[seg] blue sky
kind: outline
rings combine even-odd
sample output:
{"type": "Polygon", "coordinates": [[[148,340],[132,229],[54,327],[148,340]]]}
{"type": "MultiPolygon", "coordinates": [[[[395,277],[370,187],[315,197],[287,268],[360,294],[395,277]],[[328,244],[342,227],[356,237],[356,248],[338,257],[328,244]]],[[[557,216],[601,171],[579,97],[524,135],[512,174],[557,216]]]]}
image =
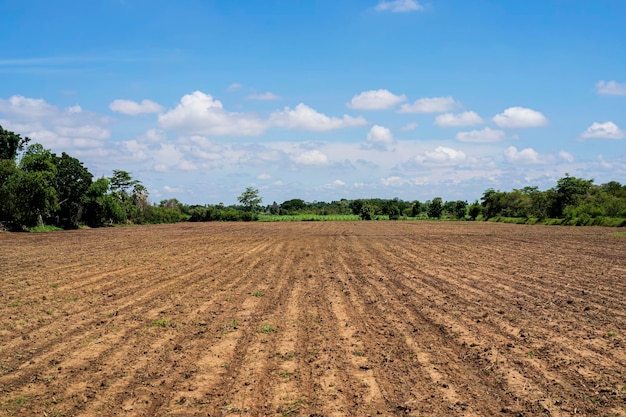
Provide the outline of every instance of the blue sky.
{"type": "Polygon", "coordinates": [[[509,190],[534,184],[546,190],[566,173],[603,183],[614,179],[626,184],[626,2],[619,0],[582,1],[420,0],[125,0],[0,0],[0,126],[29,137],[57,153],[66,152],[82,161],[95,176],[110,176],[113,169],[125,169],[147,186],[153,203],[169,197],[188,203],[233,203],[246,186],[258,187],[266,204],[297,198],[322,201],[374,197],[424,201],[436,197],[474,201],[488,188],[509,190]]]}

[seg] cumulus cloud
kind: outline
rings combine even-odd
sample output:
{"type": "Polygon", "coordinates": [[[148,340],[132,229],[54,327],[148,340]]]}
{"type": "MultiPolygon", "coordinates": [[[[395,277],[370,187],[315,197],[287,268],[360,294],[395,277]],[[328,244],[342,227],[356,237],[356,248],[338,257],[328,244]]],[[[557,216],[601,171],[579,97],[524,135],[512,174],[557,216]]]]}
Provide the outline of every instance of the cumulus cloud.
{"type": "Polygon", "coordinates": [[[471,111],[467,111],[457,114],[447,113],[437,116],[435,120],[435,124],[442,127],[451,127],[470,126],[484,123],[483,119],[475,112],[471,111]]]}
{"type": "Polygon", "coordinates": [[[323,189],[335,189],[340,188],[345,186],[346,184],[344,181],[337,179],[329,183],[322,186],[323,189]]]}
{"type": "Polygon", "coordinates": [[[618,83],[615,81],[605,81],[601,80],[596,84],[597,92],[604,95],[626,95],[626,83],[618,83]]]}
{"type": "Polygon", "coordinates": [[[220,101],[213,98],[210,94],[206,94],[200,91],[196,91],[182,97],[178,105],[164,114],[160,114],[158,118],[159,125],[163,128],[183,132],[195,134],[203,134],[223,136],[257,136],[265,132],[268,126],[266,122],[253,115],[226,111],[220,101]]]}
{"type": "Polygon", "coordinates": [[[417,129],[419,123],[413,122],[401,127],[399,130],[402,131],[412,131],[417,129]]]}
{"type": "Polygon", "coordinates": [[[568,162],[574,162],[574,156],[570,153],[566,151],[562,150],[561,150],[558,155],[561,160],[568,162]]]}
{"type": "Polygon", "coordinates": [[[374,125],[370,130],[367,135],[367,139],[368,143],[375,145],[386,145],[393,144],[394,142],[393,136],[391,132],[388,128],[378,125],[374,125]]]}
{"type": "Polygon", "coordinates": [[[493,117],[493,120],[496,125],[501,128],[526,128],[545,126],[548,122],[547,118],[540,112],[528,108],[518,107],[509,107],[504,112],[493,117]]]}
{"type": "Polygon", "coordinates": [[[447,97],[424,98],[418,99],[413,104],[403,104],[398,112],[402,113],[441,113],[452,110],[459,107],[460,103],[449,96],[447,97]]]}
{"type": "Polygon", "coordinates": [[[442,146],[438,146],[432,151],[428,151],[424,153],[417,155],[414,159],[418,164],[430,166],[447,166],[456,165],[465,161],[467,157],[463,151],[442,146]]]}
{"type": "Polygon", "coordinates": [[[383,0],[379,2],[375,8],[376,11],[390,11],[394,13],[402,13],[406,12],[419,11],[425,9],[422,5],[415,0],[397,0],[387,1],[383,0]]]}
{"type": "Polygon", "coordinates": [[[266,93],[251,94],[247,96],[248,99],[266,101],[268,101],[277,100],[281,98],[277,95],[271,92],[264,92],[266,93]]]}
{"type": "Polygon", "coordinates": [[[384,186],[397,187],[404,186],[405,182],[401,177],[397,176],[392,176],[385,178],[381,178],[381,182],[384,186]]]}
{"type": "Polygon", "coordinates": [[[622,139],[626,137],[626,133],[619,128],[614,122],[608,121],[609,122],[601,123],[595,122],[589,127],[581,134],[581,138],[586,139],[622,139]]]}
{"type": "Polygon", "coordinates": [[[387,109],[406,101],[407,97],[404,95],[396,95],[385,89],[381,89],[377,90],[371,90],[363,92],[353,97],[348,106],[349,108],[364,110],[376,110],[387,109]]]}
{"type": "Polygon", "coordinates": [[[160,129],[150,129],[137,137],[137,141],[143,143],[157,143],[162,142],[166,140],[167,136],[166,132],[160,129]]]}
{"type": "Polygon", "coordinates": [[[538,153],[534,149],[530,148],[526,148],[518,151],[516,147],[511,146],[504,151],[504,155],[507,162],[514,164],[539,164],[543,163],[538,153]]]}
{"type": "Polygon", "coordinates": [[[363,117],[353,117],[345,114],[342,118],[330,117],[311,108],[300,102],[294,109],[286,107],[281,111],[275,111],[270,116],[270,123],[275,126],[285,127],[291,129],[318,131],[326,131],[341,128],[361,126],[368,123],[363,117]]]}
{"type": "Polygon", "coordinates": [[[108,106],[112,111],[130,115],[148,114],[153,113],[158,113],[162,111],[163,107],[159,104],[153,101],[146,99],[142,100],[140,104],[136,102],[131,100],[120,99],[116,99],[108,106]]]}
{"type": "Polygon", "coordinates": [[[318,150],[311,150],[291,156],[291,160],[296,163],[302,165],[308,165],[312,166],[321,165],[326,165],[329,160],[328,156],[322,152],[318,150]]]}
{"type": "Polygon", "coordinates": [[[504,140],[506,136],[505,132],[501,130],[494,130],[487,127],[481,130],[476,130],[460,132],[456,133],[456,139],[461,142],[476,143],[489,143],[498,142],[504,140]]]}
{"type": "Polygon", "coordinates": [[[32,98],[16,95],[6,99],[0,99],[0,113],[6,118],[0,119],[0,124],[5,128],[31,138],[46,147],[71,153],[78,149],[97,148],[110,138],[112,132],[106,127],[108,119],[92,112],[86,112],[79,106],[73,106],[66,108],[61,108],[48,103],[44,99],[32,98]]]}

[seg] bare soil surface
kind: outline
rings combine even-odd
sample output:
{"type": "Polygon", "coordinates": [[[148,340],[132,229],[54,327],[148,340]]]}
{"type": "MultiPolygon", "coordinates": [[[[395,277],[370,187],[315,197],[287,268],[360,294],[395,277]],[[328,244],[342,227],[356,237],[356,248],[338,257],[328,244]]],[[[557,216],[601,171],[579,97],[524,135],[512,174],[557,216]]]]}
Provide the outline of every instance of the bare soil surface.
{"type": "Polygon", "coordinates": [[[39,416],[492,416],[578,415],[626,416],[626,238],[615,229],[530,226],[483,223],[388,222],[316,223],[187,224],[74,231],[42,234],[0,234],[0,415],[39,416]]]}

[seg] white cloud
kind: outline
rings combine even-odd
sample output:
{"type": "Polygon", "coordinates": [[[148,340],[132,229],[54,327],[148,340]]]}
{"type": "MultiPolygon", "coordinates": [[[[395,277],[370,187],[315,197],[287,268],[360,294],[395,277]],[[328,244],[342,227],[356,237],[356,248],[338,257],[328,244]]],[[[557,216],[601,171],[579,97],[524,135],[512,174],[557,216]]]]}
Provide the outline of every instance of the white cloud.
{"type": "Polygon", "coordinates": [[[340,188],[345,186],[345,182],[341,180],[337,179],[329,183],[324,185],[320,188],[332,190],[335,189],[340,188]]]}
{"type": "Polygon", "coordinates": [[[449,96],[447,97],[421,98],[416,100],[413,104],[403,104],[398,112],[402,113],[440,113],[452,110],[459,107],[460,103],[453,99],[453,98],[449,96]]]}
{"type": "Polygon", "coordinates": [[[262,180],[268,180],[272,179],[272,176],[268,174],[264,173],[263,174],[259,174],[257,177],[257,179],[262,180]]]}
{"type": "Polygon", "coordinates": [[[618,83],[615,81],[609,81],[607,82],[602,80],[597,83],[596,87],[599,94],[610,95],[626,95],[626,83],[618,83]]]}
{"type": "Polygon", "coordinates": [[[153,113],[158,113],[162,111],[163,107],[159,104],[153,101],[146,99],[142,100],[140,104],[136,102],[131,100],[120,99],[116,99],[108,106],[112,111],[130,115],[148,114],[153,113]]]}
{"type": "Polygon", "coordinates": [[[432,151],[425,152],[415,157],[415,162],[421,165],[447,166],[456,165],[465,161],[466,159],[466,154],[462,151],[442,146],[438,146],[432,151]]]}
{"type": "Polygon", "coordinates": [[[42,99],[34,99],[16,95],[6,99],[0,99],[0,114],[7,118],[0,119],[0,123],[5,128],[25,136],[29,137],[56,152],[61,151],[72,153],[77,149],[94,148],[102,146],[111,136],[111,132],[106,126],[108,119],[92,112],[86,112],[79,106],[72,106],[64,109],[50,104],[42,99]]]}
{"type": "Polygon", "coordinates": [[[235,91],[240,90],[243,86],[242,84],[235,82],[234,81],[227,89],[227,91],[235,91]]]}
{"type": "Polygon", "coordinates": [[[406,183],[405,182],[401,177],[397,176],[391,176],[387,178],[381,178],[381,183],[385,186],[397,187],[402,186],[406,183]]]}
{"type": "Polygon", "coordinates": [[[561,159],[567,162],[574,162],[574,156],[570,153],[566,151],[562,150],[561,150],[558,155],[560,159],[561,159]]]}
{"type": "Polygon", "coordinates": [[[75,137],[94,139],[99,139],[101,140],[110,138],[110,130],[102,128],[103,127],[92,125],[85,125],[76,127],[64,126],[60,126],[54,129],[60,136],[75,137]]]}
{"type": "Polygon", "coordinates": [[[256,136],[264,133],[268,126],[266,122],[253,115],[227,111],[223,109],[222,103],[211,96],[200,91],[196,91],[182,97],[179,104],[173,109],[158,116],[159,125],[163,128],[189,133],[225,136],[256,136]]]}
{"type": "Polygon", "coordinates": [[[374,125],[370,130],[367,135],[367,141],[372,144],[380,145],[384,145],[393,144],[394,142],[393,136],[390,129],[384,127],[379,125],[374,125]]]}
{"type": "Polygon", "coordinates": [[[461,142],[476,143],[489,143],[498,142],[504,140],[506,136],[505,132],[501,130],[493,130],[486,126],[483,130],[475,130],[463,132],[458,132],[456,135],[456,139],[461,142]]]}
{"type": "Polygon", "coordinates": [[[353,97],[350,103],[348,103],[348,107],[355,109],[368,110],[376,110],[387,109],[406,101],[407,97],[404,95],[396,95],[385,89],[381,89],[377,90],[371,90],[363,92],[353,97]]]}
{"type": "Polygon", "coordinates": [[[626,133],[619,128],[614,122],[608,121],[609,122],[601,123],[595,122],[589,127],[581,134],[581,138],[586,139],[622,139],[626,137],[626,133]]]}
{"type": "Polygon", "coordinates": [[[401,127],[399,130],[402,131],[412,131],[417,129],[419,123],[413,122],[401,127]]]}
{"type": "Polygon", "coordinates": [[[353,117],[345,114],[342,118],[330,117],[311,108],[300,102],[294,109],[286,107],[281,111],[275,111],[270,116],[270,123],[275,126],[285,127],[291,129],[318,131],[324,131],[341,128],[360,126],[367,124],[367,121],[362,117],[353,117]]]}
{"type": "Polygon", "coordinates": [[[548,121],[542,113],[528,108],[518,107],[509,107],[504,112],[493,117],[493,121],[498,127],[505,128],[523,128],[538,127],[546,125],[548,121]]]}
{"type": "Polygon", "coordinates": [[[166,132],[160,129],[150,129],[137,137],[137,141],[143,143],[157,143],[162,142],[166,140],[167,136],[166,132]]]}
{"type": "MultiPolygon", "coordinates": [[[[25,120],[37,120],[58,114],[61,111],[57,107],[49,104],[42,99],[27,98],[23,96],[15,95],[6,100],[0,98],[0,112],[25,120]]],[[[67,113],[72,113],[68,111],[67,113]]]]}
{"type": "Polygon", "coordinates": [[[538,153],[534,149],[530,148],[526,148],[519,151],[513,146],[511,146],[504,151],[504,155],[507,162],[514,164],[539,164],[543,163],[538,153]]]}
{"type": "Polygon", "coordinates": [[[387,1],[383,0],[379,2],[375,8],[376,11],[390,11],[395,13],[399,13],[424,10],[424,7],[415,0],[397,0],[387,1]]]}
{"type": "Polygon", "coordinates": [[[172,187],[168,185],[164,185],[163,187],[163,191],[170,193],[181,193],[185,191],[184,188],[180,187],[172,187]]]}
{"type": "Polygon", "coordinates": [[[247,97],[248,99],[266,101],[268,101],[277,100],[281,98],[277,95],[273,93],[269,92],[264,92],[266,93],[252,94],[248,95],[247,97]]]}
{"type": "Polygon", "coordinates": [[[467,111],[457,114],[447,113],[437,116],[435,120],[435,124],[442,127],[451,127],[470,126],[484,123],[483,119],[475,112],[471,111],[467,111]]]}
{"type": "Polygon", "coordinates": [[[318,150],[311,150],[295,155],[291,156],[291,160],[297,164],[306,165],[326,165],[329,160],[328,156],[322,152],[318,150]]]}

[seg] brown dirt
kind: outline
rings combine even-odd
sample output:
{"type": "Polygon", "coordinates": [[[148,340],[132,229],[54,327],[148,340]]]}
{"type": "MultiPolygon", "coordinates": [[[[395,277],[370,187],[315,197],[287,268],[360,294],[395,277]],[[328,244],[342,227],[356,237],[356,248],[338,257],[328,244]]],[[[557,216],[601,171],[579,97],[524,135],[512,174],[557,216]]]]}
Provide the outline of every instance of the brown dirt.
{"type": "Polygon", "coordinates": [[[457,416],[608,415],[626,416],[626,239],[614,229],[528,226],[483,223],[359,222],[352,223],[194,224],[88,230],[42,234],[0,234],[0,415],[37,416],[333,416],[400,415],[457,416]]]}

